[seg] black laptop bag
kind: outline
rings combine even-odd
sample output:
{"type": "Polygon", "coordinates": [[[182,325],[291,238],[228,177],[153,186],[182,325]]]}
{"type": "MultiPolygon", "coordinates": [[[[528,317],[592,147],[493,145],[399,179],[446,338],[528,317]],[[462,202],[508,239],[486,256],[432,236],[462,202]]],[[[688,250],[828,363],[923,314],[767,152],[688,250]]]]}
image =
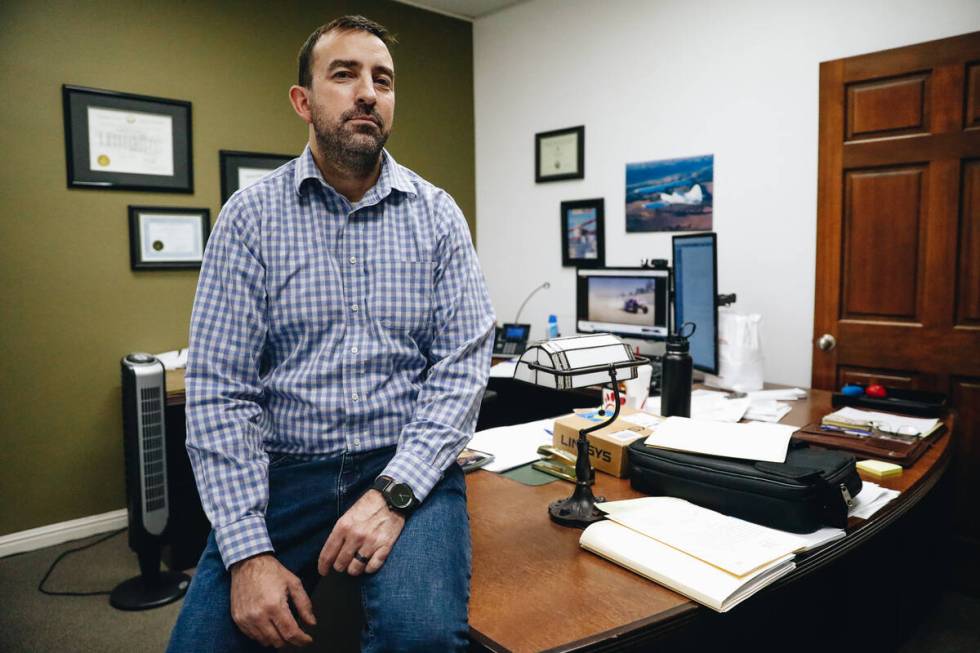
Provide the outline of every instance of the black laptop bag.
{"type": "Polygon", "coordinates": [[[630,477],[632,487],[646,494],[678,497],[721,513],[785,531],[808,533],[824,526],[845,528],[849,505],[862,487],[854,456],[845,452],[823,449],[792,440],[785,463],[743,460],[665,450],[646,446],[642,439],[630,444],[630,477]]]}

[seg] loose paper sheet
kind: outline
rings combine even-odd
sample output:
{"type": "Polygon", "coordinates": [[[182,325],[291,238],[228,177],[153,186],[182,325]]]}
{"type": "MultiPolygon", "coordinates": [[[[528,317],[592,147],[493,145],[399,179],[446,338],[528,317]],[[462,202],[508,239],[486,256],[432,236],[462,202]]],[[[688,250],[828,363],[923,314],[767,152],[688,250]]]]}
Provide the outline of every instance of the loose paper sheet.
{"type": "MultiPolygon", "coordinates": [[[[728,393],[698,389],[691,392],[691,419],[731,422],[738,422],[744,415],[749,408],[750,402],[748,397],[730,399],[728,393]]],[[[651,397],[646,402],[645,409],[652,413],[661,415],[661,397],[651,397]]]]}
{"type": "Polygon", "coordinates": [[[699,421],[681,417],[669,417],[644,441],[648,445],[666,449],[743,459],[784,463],[790,439],[798,427],[754,422],[735,424],[716,422],[699,421]]]}
{"type": "Polygon", "coordinates": [[[522,424],[488,429],[475,433],[467,447],[495,455],[495,460],[483,467],[486,471],[501,472],[540,459],[536,449],[542,445],[551,445],[553,439],[551,429],[555,418],[549,418],[522,424]]]}

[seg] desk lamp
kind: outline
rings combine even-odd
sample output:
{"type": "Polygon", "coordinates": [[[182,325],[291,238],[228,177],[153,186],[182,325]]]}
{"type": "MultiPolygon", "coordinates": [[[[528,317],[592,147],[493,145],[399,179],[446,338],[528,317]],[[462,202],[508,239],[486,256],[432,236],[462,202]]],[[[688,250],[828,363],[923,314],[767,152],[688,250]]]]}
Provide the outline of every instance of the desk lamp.
{"type": "Polygon", "coordinates": [[[589,461],[588,434],[603,428],[615,421],[620,411],[619,381],[637,378],[637,367],[649,363],[648,359],[635,355],[626,344],[611,334],[597,334],[552,339],[531,344],[520,357],[515,370],[514,379],[557,390],[568,390],[598,385],[611,382],[614,394],[614,409],[609,419],[579,430],[577,445],[575,489],[570,497],[549,504],[549,513],[552,520],[561,525],[582,528],[605,517],[595,506],[596,500],[591,489],[594,482],[594,470],[589,461]]]}

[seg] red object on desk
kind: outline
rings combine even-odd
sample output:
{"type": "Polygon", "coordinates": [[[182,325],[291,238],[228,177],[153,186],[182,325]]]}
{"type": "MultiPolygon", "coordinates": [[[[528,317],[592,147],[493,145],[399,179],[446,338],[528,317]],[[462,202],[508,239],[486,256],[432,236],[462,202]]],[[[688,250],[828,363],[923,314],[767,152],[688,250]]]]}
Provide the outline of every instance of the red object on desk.
{"type": "Polygon", "coordinates": [[[870,397],[877,398],[883,398],[887,397],[887,392],[883,385],[878,384],[874,384],[868,386],[865,391],[865,394],[870,397]]]}

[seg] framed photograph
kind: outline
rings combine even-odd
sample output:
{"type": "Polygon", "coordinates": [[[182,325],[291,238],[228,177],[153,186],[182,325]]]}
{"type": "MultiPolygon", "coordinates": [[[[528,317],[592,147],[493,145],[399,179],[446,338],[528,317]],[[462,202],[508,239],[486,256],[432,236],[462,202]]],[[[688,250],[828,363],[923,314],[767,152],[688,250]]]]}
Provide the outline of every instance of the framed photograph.
{"type": "Polygon", "coordinates": [[[626,164],[626,232],[711,231],[713,222],[713,154],[688,157],[626,164]]]}
{"type": "Polygon", "coordinates": [[[219,150],[221,181],[221,204],[224,205],[234,192],[251,184],[297,156],[293,155],[219,150]]]}
{"type": "Polygon", "coordinates": [[[582,268],[603,267],[605,263],[604,220],[604,199],[595,199],[561,202],[562,265],[566,267],[578,267],[582,268]]]}
{"type": "Polygon", "coordinates": [[[161,269],[191,269],[200,268],[206,243],[210,233],[210,210],[205,208],[156,207],[147,206],[129,206],[129,225],[131,264],[132,270],[161,269]]]}
{"type": "Polygon", "coordinates": [[[568,128],[535,134],[535,179],[537,183],[584,178],[584,126],[568,128]]]}
{"type": "Polygon", "coordinates": [[[64,84],[62,88],[68,187],[75,188],[193,193],[193,174],[190,102],[73,86],[64,84]]]}

